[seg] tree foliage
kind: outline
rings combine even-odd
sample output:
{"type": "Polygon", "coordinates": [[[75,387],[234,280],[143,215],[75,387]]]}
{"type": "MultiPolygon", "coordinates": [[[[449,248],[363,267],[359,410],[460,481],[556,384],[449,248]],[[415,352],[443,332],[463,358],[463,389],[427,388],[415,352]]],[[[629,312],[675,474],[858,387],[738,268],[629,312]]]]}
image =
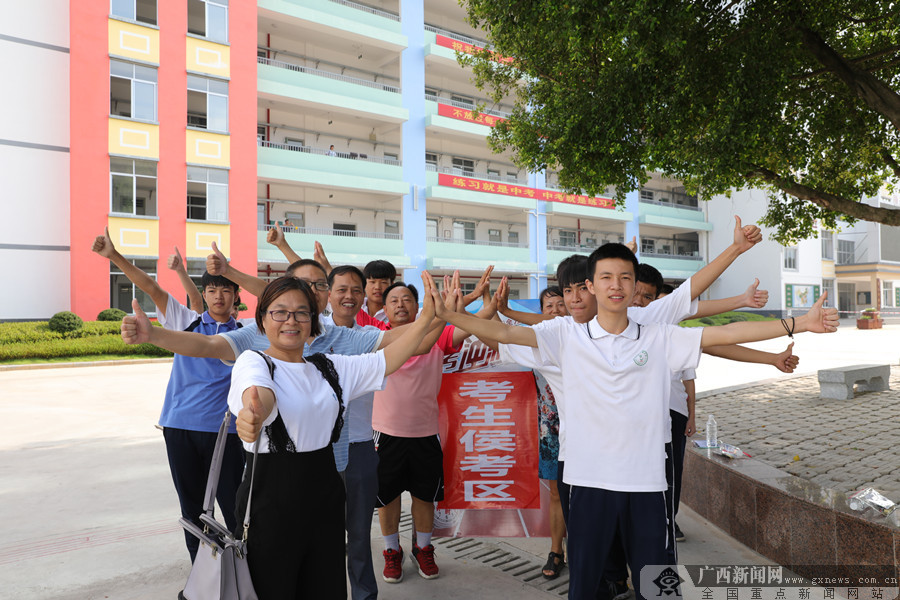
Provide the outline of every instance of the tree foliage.
{"type": "Polygon", "coordinates": [[[615,185],[620,203],[655,170],[683,181],[688,190],[704,199],[748,186],[769,190],[770,204],[764,224],[778,228],[776,238],[784,243],[815,234],[817,221],[834,230],[840,217],[900,225],[900,212],[859,202],[900,175],[900,94],[900,4],[889,0],[747,1],[671,0],[463,0],[472,24],[487,31],[492,50],[459,57],[474,68],[476,83],[498,101],[512,95],[516,104],[510,119],[496,126],[489,141],[496,151],[511,150],[520,166],[536,171],[548,168],[559,172],[561,186],[595,195],[615,185]],[[508,61],[492,60],[496,53],[513,58],[508,61]]]}

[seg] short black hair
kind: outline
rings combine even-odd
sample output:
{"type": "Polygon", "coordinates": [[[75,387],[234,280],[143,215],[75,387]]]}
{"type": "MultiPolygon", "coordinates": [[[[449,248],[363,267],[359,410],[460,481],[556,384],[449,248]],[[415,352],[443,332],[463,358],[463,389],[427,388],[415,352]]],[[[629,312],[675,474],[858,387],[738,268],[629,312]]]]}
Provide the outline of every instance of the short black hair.
{"type": "Polygon", "coordinates": [[[562,289],[578,284],[584,283],[587,279],[592,279],[588,264],[588,257],[580,254],[573,254],[562,261],[559,265],[556,272],[558,285],[562,289]]]}
{"type": "Polygon", "coordinates": [[[365,279],[387,279],[393,282],[397,276],[397,272],[395,266],[387,260],[374,260],[365,265],[363,272],[365,279]]]}
{"type": "Polygon", "coordinates": [[[668,295],[674,292],[675,288],[670,284],[666,283],[665,282],[659,290],[658,295],[663,294],[668,295]]]}
{"type": "Polygon", "coordinates": [[[662,274],[657,269],[650,265],[645,263],[641,263],[638,268],[636,276],[636,281],[655,287],[656,292],[655,296],[658,296],[664,284],[664,280],[662,274]]]}
{"type": "Polygon", "coordinates": [[[401,287],[407,288],[411,293],[416,303],[418,303],[419,299],[418,292],[414,285],[406,283],[402,281],[397,282],[393,283],[385,289],[382,296],[383,300],[387,299],[388,295],[393,289],[401,287]]]}
{"type": "Polygon", "coordinates": [[[255,315],[255,319],[260,332],[264,334],[263,320],[272,302],[285,293],[292,290],[299,290],[306,298],[310,308],[310,336],[318,336],[321,332],[318,307],[316,296],[311,286],[306,282],[291,276],[284,276],[270,282],[259,297],[255,315]]]}
{"type": "Polygon", "coordinates": [[[602,245],[592,252],[588,259],[589,279],[593,280],[596,270],[596,263],[600,260],[613,258],[623,260],[633,265],[633,271],[636,277],[639,268],[639,264],[637,259],[633,252],[625,245],[618,243],[607,243],[602,245]]]}
{"type": "Polygon", "coordinates": [[[229,287],[233,289],[236,294],[239,288],[238,284],[235,283],[223,276],[209,274],[209,273],[205,271],[201,277],[201,290],[205,290],[208,286],[219,287],[229,287]]]}
{"type": "Polygon", "coordinates": [[[327,278],[328,274],[323,266],[315,260],[309,259],[301,259],[291,264],[287,269],[284,276],[293,277],[295,271],[304,266],[313,266],[322,271],[323,275],[327,278]]]}
{"type": "Polygon", "coordinates": [[[356,267],[352,265],[344,265],[333,268],[332,271],[328,275],[327,279],[329,288],[333,287],[333,283],[336,276],[343,275],[349,273],[356,276],[359,280],[362,287],[365,288],[366,280],[362,272],[356,267]]]}
{"type": "Polygon", "coordinates": [[[545,299],[549,297],[558,297],[562,298],[563,296],[562,290],[557,286],[549,286],[541,291],[539,295],[539,303],[542,310],[543,310],[543,304],[545,299]]]}

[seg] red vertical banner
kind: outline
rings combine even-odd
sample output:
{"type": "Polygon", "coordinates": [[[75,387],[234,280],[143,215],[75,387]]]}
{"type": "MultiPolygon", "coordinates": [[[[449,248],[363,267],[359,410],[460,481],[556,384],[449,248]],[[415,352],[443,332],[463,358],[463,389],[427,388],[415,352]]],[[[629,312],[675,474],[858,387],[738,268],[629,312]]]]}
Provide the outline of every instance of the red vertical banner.
{"type": "Polygon", "coordinates": [[[540,491],[538,477],[538,435],[535,382],[531,371],[506,371],[502,372],[478,372],[444,373],[439,398],[441,434],[444,457],[445,499],[437,506],[441,509],[527,509],[540,507],[540,491]]]}

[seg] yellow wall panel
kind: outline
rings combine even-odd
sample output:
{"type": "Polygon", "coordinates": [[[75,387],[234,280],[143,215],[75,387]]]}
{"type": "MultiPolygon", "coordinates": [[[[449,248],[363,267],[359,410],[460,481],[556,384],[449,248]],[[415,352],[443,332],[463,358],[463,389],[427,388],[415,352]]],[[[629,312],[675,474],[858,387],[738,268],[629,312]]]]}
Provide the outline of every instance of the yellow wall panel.
{"type": "Polygon", "coordinates": [[[109,51],[110,55],[125,57],[147,62],[159,64],[159,31],[154,29],[113,19],[108,19],[109,51]]]}
{"type": "Polygon", "coordinates": [[[218,247],[226,256],[230,256],[230,225],[189,222],[186,225],[186,256],[193,258],[204,258],[212,252],[211,245],[214,241],[218,247]]]}
{"type": "Polygon", "coordinates": [[[835,265],[834,261],[824,260],[822,262],[822,277],[827,279],[831,279],[836,277],[835,270],[835,265]]]}
{"type": "Polygon", "coordinates": [[[220,77],[230,77],[230,46],[223,45],[190,37],[186,37],[186,67],[188,71],[204,73],[220,77]]]}
{"type": "Polygon", "coordinates": [[[230,137],[226,135],[193,130],[186,130],[186,162],[214,166],[226,167],[230,166],[230,137]]]}
{"type": "Polygon", "coordinates": [[[115,118],[109,118],[109,154],[118,154],[159,159],[159,126],[157,125],[115,118]]]}
{"type": "Polygon", "coordinates": [[[159,221],[154,219],[144,219],[121,217],[108,217],[108,223],[110,238],[120,253],[126,256],[158,256],[159,238],[159,221]]]}

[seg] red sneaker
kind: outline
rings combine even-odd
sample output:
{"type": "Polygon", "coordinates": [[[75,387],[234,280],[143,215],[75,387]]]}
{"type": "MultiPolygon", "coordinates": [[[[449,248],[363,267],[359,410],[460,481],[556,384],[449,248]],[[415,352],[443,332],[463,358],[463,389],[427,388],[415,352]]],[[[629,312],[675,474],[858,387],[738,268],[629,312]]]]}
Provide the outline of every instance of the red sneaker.
{"type": "Polygon", "coordinates": [[[402,567],[404,556],[402,548],[398,550],[388,549],[383,551],[385,563],[383,574],[384,581],[390,583],[398,583],[402,581],[403,575],[402,567]]]}
{"type": "Polygon", "coordinates": [[[418,571],[421,577],[428,579],[433,579],[439,577],[439,569],[436,564],[434,558],[434,545],[429,545],[424,548],[414,545],[412,551],[418,571]]]}

